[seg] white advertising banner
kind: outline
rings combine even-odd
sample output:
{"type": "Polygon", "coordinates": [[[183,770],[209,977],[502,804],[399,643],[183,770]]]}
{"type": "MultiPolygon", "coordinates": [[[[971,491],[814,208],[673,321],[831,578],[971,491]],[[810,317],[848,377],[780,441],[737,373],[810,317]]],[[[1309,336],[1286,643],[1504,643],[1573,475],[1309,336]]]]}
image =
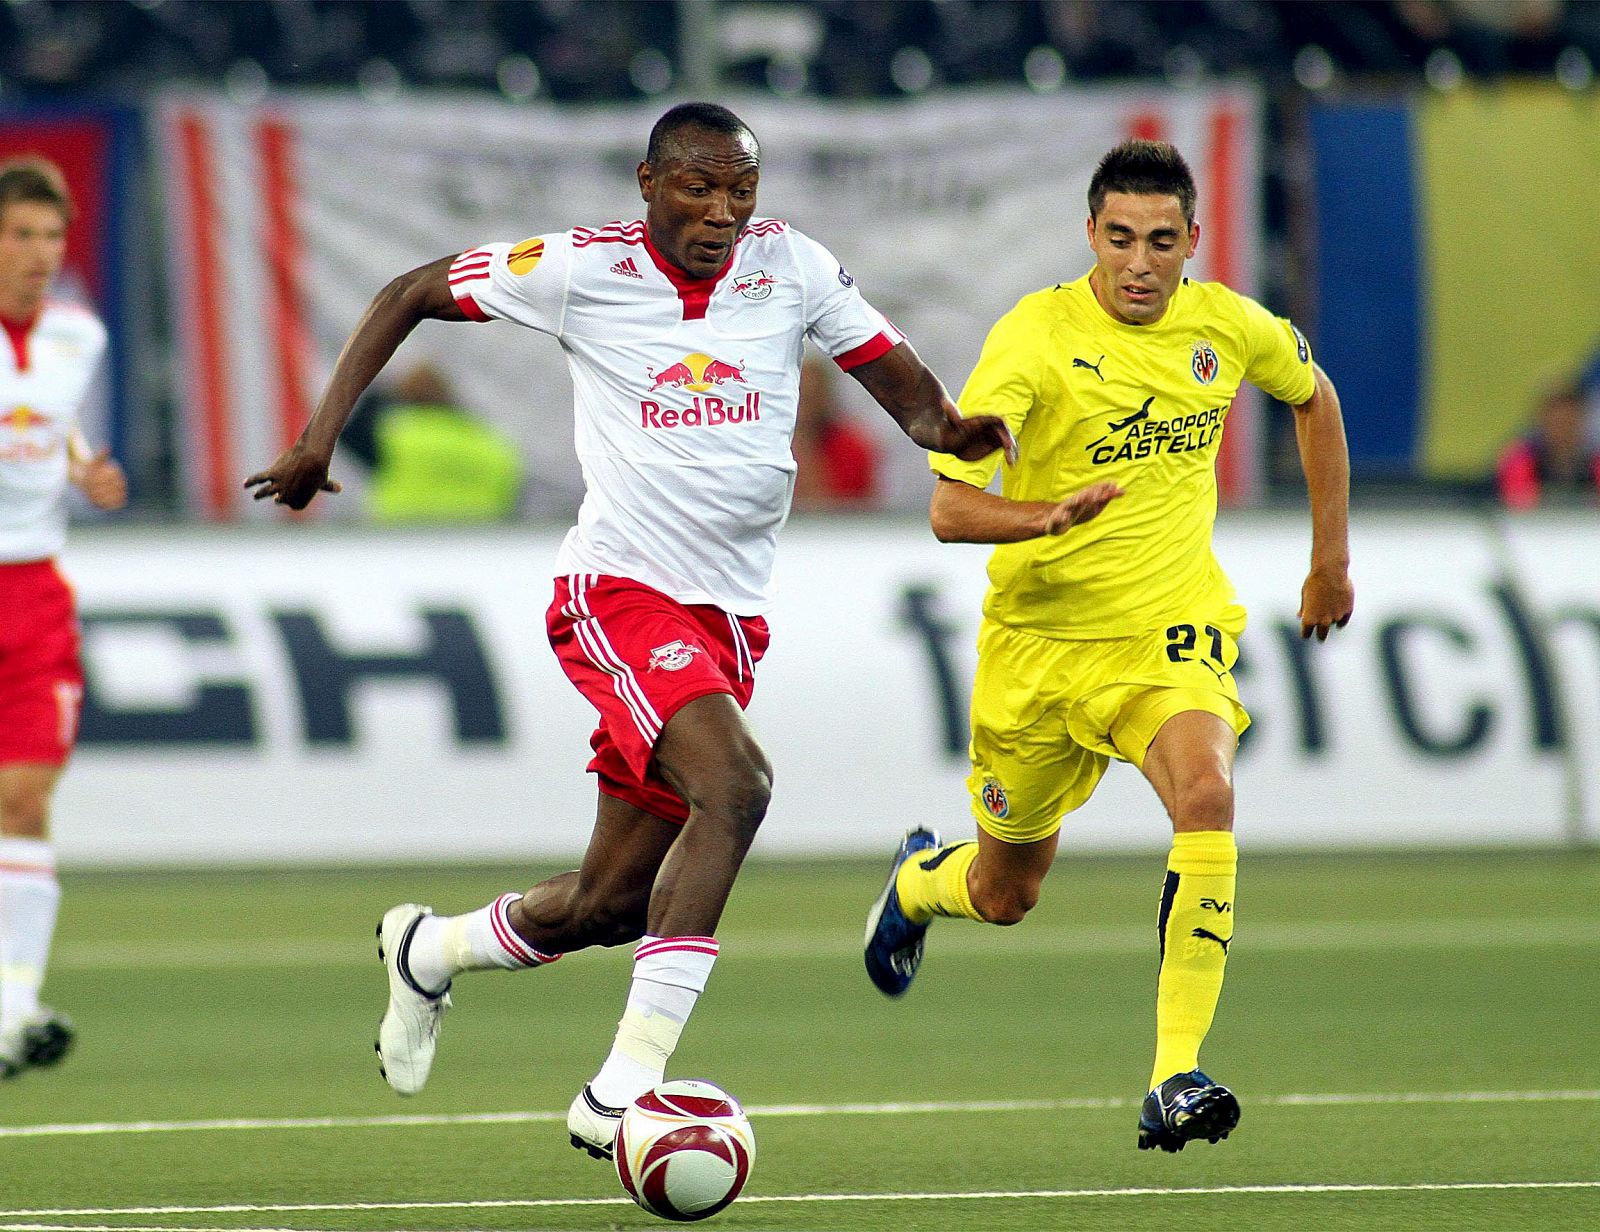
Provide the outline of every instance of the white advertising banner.
{"type": "MultiPolygon", "coordinates": [[[[287,95],[248,105],[209,95],[173,95],[159,108],[156,136],[164,160],[173,292],[179,311],[183,411],[176,455],[186,461],[191,508],[210,517],[273,516],[270,507],[250,504],[239,484],[298,434],[345,339],[376,292],[401,272],[482,243],[641,216],[634,172],[662,103],[586,109],[513,104],[473,97],[411,96],[380,104],[345,95],[287,95]]],[[[1085,191],[1099,156],[1126,136],[1174,140],[1194,167],[1203,239],[1189,273],[1254,292],[1259,251],[1260,104],[1243,86],[1213,86],[1182,91],[1144,87],[952,94],[901,104],[835,104],[757,97],[729,100],[762,141],[761,215],[784,218],[834,251],[872,301],[904,330],[936,373],[959,390],[990,326],[1024,294],[1088,271],[1085,191]]],[[[424,359],[442,368],[464,404],[514,435],[528,459],[534,509],[566,512],[577,504],[580,480],[572,447],[571,385],[559,346],[514,326],[425,323],[400,351],[390,374],[424,359]]],[[[884,503],[908,512],[926,503],[926,463],[855,383],[842,379],[839,393],[884,446],[884,503]]],[[[1231,415],[1220,471],[1225,495],[1248,496],[1257,469],[1252,398],[1231,415]]]]}
{"type": "MultiPolygon", "coordinates": [[[[556,532],[382,536],[297,527],[243,532],[80,532],[65,562],[80,594],[88,675],[82,741],[59,791],[56,831],[63,860],[74,865],[280,861],[402,861],[572,857],[585,845],[596,793],[585,767],[594,713],[563,678],[543,634],[556,532]]],[[[1308,546],[1304,519],[1224,518],[1217,547],[1252,612],[1238,675],[1254,723],[1238,758],[1239,834],[1247,846],[1310,847],[1561,842],[1600,835],[1600,712],[1600,547],[1590,522],[1529,522],[1502,529],[1473,519],[1364,519],[1354,529],[1357,619],[1323,645],[1301,641],[1295,616],[1308,546]]],[[[967,832],[965,717],[986,550],[937,544],[920,524],[810,522],[786,529],[779,557],[780,600],[750,716],[777,772],[774,802],[756,849],[767,854],[883,853],[912,821],[967,832]]],[[[1164,848],[1169,830],[1154,794],[1130,766],[1114,765],[1096,796],[1064,825],[1064,851],[1164,848]]]]}

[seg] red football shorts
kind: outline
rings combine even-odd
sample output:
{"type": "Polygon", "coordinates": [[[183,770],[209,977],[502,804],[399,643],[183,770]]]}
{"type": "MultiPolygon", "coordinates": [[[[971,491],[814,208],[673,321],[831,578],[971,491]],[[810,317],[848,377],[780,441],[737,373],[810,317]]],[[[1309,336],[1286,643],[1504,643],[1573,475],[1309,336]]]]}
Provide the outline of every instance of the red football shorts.
{"type": "Polygon", "coordinates": [[[17,563],[0,563],[0,765],[27,763],[62,765],[67,759],[75,742],[83,683],[79,652],[79,635],[72,592],[52,560],[17,563]]]}
{"type": "Polygon", "coordinates": [[[639,582],[595,573],[558,577],[547,617],[548,636],[566,675],[601,715],[590,742],[595,754],[587,768],[598,775],[601,791],[660,817],[681,823],[688,818],[688,807],[653,764],[654,747],[666,722],[690,700],[722,692],[746,708],[753,693],[755,664],[763,657],[770,637],[764,618],[736,617],[713,605],[685,605],[639,582]]]}

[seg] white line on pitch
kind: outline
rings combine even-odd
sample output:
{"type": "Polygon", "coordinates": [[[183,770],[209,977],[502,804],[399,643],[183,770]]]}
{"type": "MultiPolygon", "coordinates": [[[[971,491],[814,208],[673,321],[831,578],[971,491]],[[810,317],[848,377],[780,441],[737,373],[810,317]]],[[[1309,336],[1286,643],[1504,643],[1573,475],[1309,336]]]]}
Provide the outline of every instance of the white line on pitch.
{"type": "MultiPolygon", "coordinates": [[[[1325,921],[1255,925],[1240,934],[1241,944],[1261,953],[1378,949],[1409,950],[1585,946],[1600,943],[1600,917],[1512,918],[1468,921],[1412,920],[1325,921]]],[[[234,940],[151,939],[136,941],[67,942],[58,945],[51,962],[56,970],[185,969],[364,966],[375,962],[371,939],[365,937],[245,938],[234,940]]],[[[1155,947],[1150,928],[1133,924],[1072,929],[1042,928],[996,937],[993,930],[942,928],[937,941],[941,954],[989,956],[1050,955],[1094,956],[1142,954],[1155,947]]],[[[857,935],[829,932],[747,933],[732,929],[721,936],[724,961],[833,958],[858,955],[861,947],[857,935]]]]}
{"type": "MultiPolygon", "coordinates": [[[[740,1205],[771,1204],[1023,1200],[1140,1197],[1186,1197],[1245,1195],[1312,1195],[1316,1194],[1560,1190],[1600,1189],[1600,1179],[1556,1181],[1516,1181],[1385,1183],[1271,1184],[1198,1187],[1152,1187],[835,1194],[754,1195],[740,1198],[740,1205]]],[[[603,1198],[495,1199],[369,1203],[240,1204],[0,1210],[0,1219],[213,1214],[274,1214],[328,1212],[519,1209],[563,1207],[626,1206],[632,1201],[624,1196],[603,1198]]],[[[0,1224],[8,1232],[21,1232],[15,1224],[0,1224]]]]}
{"type": "MultiPolygon", "coordinates": [[[[476,1113],[284,1118],[235,1118],[192,1120],[71,1123],[0,1126],[0,1139],[15,1138],[221,1131],[300,1130],[548,1123],[565,1122],[565,1111],[508,1111],[476,1113]]],[[[999,1113],[1126,1109],[1141,1101],[1113,1096],[1053,1099],[970,1101],[935,1101],[752,1106],[746,1109],[753,1118],[896,1115],[901,1114],[999,1113]]],[[[1561,1103],[1600,1101],[1600,1089],[1504,1091],[1329,1093],[1295,1093],[1251,1098],[1251,1107],[1375,1106],[1400,1104],[1561,1103]]]]}

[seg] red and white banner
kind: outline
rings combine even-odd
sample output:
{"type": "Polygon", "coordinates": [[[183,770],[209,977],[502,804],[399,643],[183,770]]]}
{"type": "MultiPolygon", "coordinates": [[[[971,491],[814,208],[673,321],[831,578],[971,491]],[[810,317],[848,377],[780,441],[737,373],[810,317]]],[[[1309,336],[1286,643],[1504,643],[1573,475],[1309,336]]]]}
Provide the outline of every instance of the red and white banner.
{"type": "MultiPolygon", "coordinates": [[[[182,441],[192,508],[214,519],[235,518],[250,505],[239,484],[298,432],[341,345],[375,292],[398,273],[477,244],[641,215],[633,173],[661,104],[585,110],[505,104],[484,98],[415,98],[376,105],[351,97],[283,95],[252,105],[210,96],[168,98],[157,114],[169,196],[169,240],[184,362],[182,441]]],[[[760,214],[785,218],[835,251],[873,302],[901,327],[948,386],[959,389],[993,321],[1029,291],[1082,275],[1092,262],[1084,231],[1087,181],[1104,151],[1126,136],[1162,137],[1176,142],[1197,175],[1202,240],[1189,273],[1254,293],[1259,255],[1260,103],[1253,91],[1232,86],[1182,91],[1129,88],[1081,90],[1051,96],[987,91],[901,104],[828,104],[754,98],[733,104],[763,143],[760,214]]],[[[559,512],[575,507],[580,485],[571,446],[570,382],[558,347],[504,325],[428,325],[408,341],[397,363],[431,360],[454,382],[463,403],[511,433],[525,447],[535,508],[559,512]]],[[[884,441],[887,505],[908,510],[924,507],[929,483],[924,461],[861,391],[848,389],[852,408],[884,441]]],[[[1225,501],[1248,500],[1260,476],[1256,399],[1244,399],[1230,419],[1220,465],[1225,501]]]]}

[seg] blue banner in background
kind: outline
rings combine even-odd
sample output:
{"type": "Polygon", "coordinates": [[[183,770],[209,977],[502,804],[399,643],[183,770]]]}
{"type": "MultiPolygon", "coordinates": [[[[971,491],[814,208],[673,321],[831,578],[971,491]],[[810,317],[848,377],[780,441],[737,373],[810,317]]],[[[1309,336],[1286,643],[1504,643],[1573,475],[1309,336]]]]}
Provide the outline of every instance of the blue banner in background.
{"type": "Polygon", "coordinates": [[[1311,114],[1312,153],[1316,179],[1315,269],[1317,282],[1316,355],[1340,391],[1354,472],[1368,478],[1409,478],[1416,467],[1422,405],[1424,326],[1420,301],[1424,272],[1420,267],[1412,116],[1409,104],[1344,104],[1315,106],[1311,114]]]}

